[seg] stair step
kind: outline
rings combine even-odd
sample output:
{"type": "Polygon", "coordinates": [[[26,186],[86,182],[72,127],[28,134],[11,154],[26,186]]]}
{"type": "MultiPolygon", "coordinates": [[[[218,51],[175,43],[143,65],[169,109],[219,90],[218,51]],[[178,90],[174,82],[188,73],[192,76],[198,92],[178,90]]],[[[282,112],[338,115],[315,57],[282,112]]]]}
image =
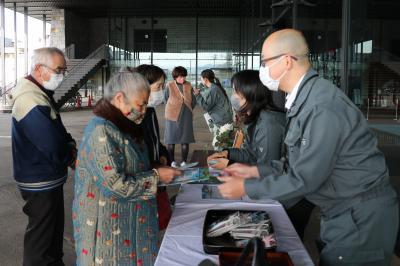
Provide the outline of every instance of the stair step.
{"type": "Polygon", "coordinates": [[[67,66],[69,73],[64,80],[58,89],[55,91],[54,98],[59,106],[66,102],[70,98],[79,90],[78,85],[80,86],[82,84],[87,80],[88,76],[95,68],[97,69],[104,60],[103,58],[93,58],[89,59],[72,59],[67,61],[67,66]]]}

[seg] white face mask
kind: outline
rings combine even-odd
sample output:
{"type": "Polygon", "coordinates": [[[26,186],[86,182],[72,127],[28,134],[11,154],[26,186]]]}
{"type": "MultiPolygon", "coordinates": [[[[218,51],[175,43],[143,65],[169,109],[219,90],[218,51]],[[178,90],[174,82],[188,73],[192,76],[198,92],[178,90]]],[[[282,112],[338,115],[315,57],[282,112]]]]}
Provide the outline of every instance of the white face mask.
{"type": "Polygon", "coordinates": [[[56,90],[59,85],[60,85],[63,80],[64,76],[63,74],[59,74],[51,73],[50,75],[50,79],[47,81],[43,81],[43,87],[48,90],[52,91],[56,90]]]}
{"type": "Polygon", "coordinates": [[[148,106],[153,107],[155,107],[163,103],[164,99],[164,94],[162,90],[158,90],[160,91],[152,91],[150,94],[148,102],[148,106]]]}
{"type": "Polygon", "coordinates": [[[240,110],[242,107],[240,103],[240,99],[234,94],[232,94],[230,98],[231,105],[235,112],[241,111],[240,110]]]}
{"type": "Polygon", "coordinates": [[[261,81],[269,90],[274,91],[278,91],[281,78],[287,73],[287,70],[285,70],[283,74],[276,80],[273,79],[270,75],[270,68],[279,62],[282,59],[279,59],[269,67],[267,65],[261,66],[260,65],[259,73],[259,77],[261,81]]]}

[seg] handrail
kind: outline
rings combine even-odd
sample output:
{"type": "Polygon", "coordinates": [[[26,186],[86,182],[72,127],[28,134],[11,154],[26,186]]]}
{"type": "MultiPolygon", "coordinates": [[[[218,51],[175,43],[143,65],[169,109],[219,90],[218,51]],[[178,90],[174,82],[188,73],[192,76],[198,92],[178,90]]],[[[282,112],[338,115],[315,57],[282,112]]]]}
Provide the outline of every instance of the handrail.
{"type": "Polygon", "coordinates": [[[2,96],[7,94],[16,86],[16,82],[14,81],[10,83],[5,86],[5,91],[0,93],[0,97],[2,97],[2,96]]]}
{"type": "Polygon", "coordinates": [[[383,55],[385,58],[386,59],[390,58],[391,59],[394,61],[400,61],[400,57],[386,50],[379,47],[375,47],[374,46],[373,51],[377,53],[373,53],[374,57],[375,58],[383,55]]]}
{"type": "Polygon", "coordinates": [[[97,49],[84,59],[82,60],[77,64],[70,70],[68,70],[66,77],[60,85],[61,87],[62,85],[62,84],[68,80],[68,77],[77,72],[76,70],[81,66],[87,65],[86,64],[87,62],[92,59],[106,59],[107,57],[106,52],[105,54],[106,48],[105,50],[106,44],[105,46],[104,44],[97,48],[97,49]]]}
{"type": "Polygon", "coordinates": [[[75,82],[73,75],[80,72],[81,71],[81,67],[87,66],[89,61],[89,60],[96,59],[97,59],[99,63],[100,60],[108,59],[106,51],[107,51],[106,46],[107,45],[103,44],[94,51],[88,56],[84,59],[80,60],[71,70],[70,69],[64,79],[59,86],[59,88],[63,87],[64,86],[68,87],[68,92],[66,92],[66,94],[64,90],[58,90],[59,92],[58,94],[56,90],[57,97],[55,95],[55,99],[57,103],[57,107],[60,108],[65,103],[63,99],[67,93],[72,89],[71,84],[71,80],[75,82]]]}
{"type": "Polygon", "coordinates": [[[66,58],[71,59],[75,59],[75,44],[73,44],[75,43],[71,44],[63,50],[64,54],[65,54],[66,58]]]}
{"type": "Polygon", "coordinates": [[[7,102],[12,98],[9,97],[10,95],[11,90],[16,86],[16,82],[15,81],[11,83],[10,83],[5,86],[5,91],[1,93],[0,98],[1,105],[4,107],[7,106],[7,102]]]}

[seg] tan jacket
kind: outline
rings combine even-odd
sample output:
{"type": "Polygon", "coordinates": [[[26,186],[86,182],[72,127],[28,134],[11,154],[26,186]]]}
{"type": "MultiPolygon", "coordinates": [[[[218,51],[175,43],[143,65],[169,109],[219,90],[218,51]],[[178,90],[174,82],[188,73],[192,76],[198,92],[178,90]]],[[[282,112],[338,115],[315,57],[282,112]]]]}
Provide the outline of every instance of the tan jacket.
{"type": "Polygon", "coordinates": [[[183,104],[184,104],[188,107],[191,112],[192,110],[192,88],[190,83],[186,81],[183,85],[183,94],[182,94],[177,85],[175,81],[170,81],[168,84],[169,96],[168,100],[166,104],[165,113],[165,118],[172,121],[178,121],[179,115],[183,104]]]}

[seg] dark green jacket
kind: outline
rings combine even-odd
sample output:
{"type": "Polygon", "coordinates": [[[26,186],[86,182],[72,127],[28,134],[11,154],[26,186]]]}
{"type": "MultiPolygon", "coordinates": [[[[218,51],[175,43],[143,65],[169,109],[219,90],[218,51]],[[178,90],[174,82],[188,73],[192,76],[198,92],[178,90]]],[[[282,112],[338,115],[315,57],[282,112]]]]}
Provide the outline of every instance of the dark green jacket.
{"type": "Polygon", "coordinates": [[[232,110],[229,99],[224,95],[220,88],[218,88],[216,84],[211,84],[210,88],[206,89],[203,93],[196,95],[196,99],[198,104],[207,112],[208,112],[212,119],[214,124],[218,126],[222,126],[228,123],[232,123],[233,119],[233,115],[232,110]]]}
{"type": "Polygon", "coordinates": [[[365,199],[365,195],[370,192],[375,196],[384,195],[395,198],[395,192],[389,184],[388,172],[383,154],[378,150],[376,138],[371,131],[362,113],[341,90],[330,82],[317,76],[315,70],[310,70],[303,79],[299,92],[291,110],[287,113],[287,117],[290,121],[284,142],[287,148],[289,166],[286,172],[281,161],[275,161],[258,167],[262,179],[249,179],[245,181],[245,188],[248,195],[255,199],[266,197],[278,200],[286,200],[304,196],[310,201],[321,208],[322,214],[334,215],[365,199]]]}
{"type": "Polygon", "coordinates": [[[246,127],[245,139],[240,149],[236,148],[229,148],[229,158],[227,159],[237,162],[251,164],[265,164],[271,160],[279,160],[281,156],[281,150],[285,126],[285,114],[280,112],[262,110],[255,122],[246,127]]]}

